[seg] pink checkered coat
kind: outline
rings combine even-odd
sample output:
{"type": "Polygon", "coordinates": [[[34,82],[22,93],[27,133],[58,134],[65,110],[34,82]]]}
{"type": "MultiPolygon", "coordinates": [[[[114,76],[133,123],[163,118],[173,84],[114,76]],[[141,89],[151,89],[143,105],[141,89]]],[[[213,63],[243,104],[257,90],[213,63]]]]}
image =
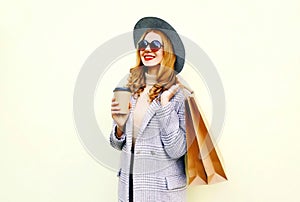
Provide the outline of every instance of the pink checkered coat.
{"type": "Polygon", "coordinates": [[[124,133],[119,140],[115,135],[116,126],[114,122],[113,129],[110,135],[110,142],[113,147],[122,151],[121,155],[120,168],[118,175],[119,179],[118,196],[120,202],[129,202],[129,175],[132,158],[134,158],[132,167],[133,179],[133,202],[182,202],[186,201],[186,180],[184,160],[184,156],[186,153],[185,114],[184,103],[185,97],[182,89],[179,89],[167,105],[161,106],[160,102],[156,99],[150,104],[138,133],[135,145],[134,153],[131,153],[133,124],[133,112],[136,102],[135,98],[131,98],[132,107],[126,124],[124,133]]]}

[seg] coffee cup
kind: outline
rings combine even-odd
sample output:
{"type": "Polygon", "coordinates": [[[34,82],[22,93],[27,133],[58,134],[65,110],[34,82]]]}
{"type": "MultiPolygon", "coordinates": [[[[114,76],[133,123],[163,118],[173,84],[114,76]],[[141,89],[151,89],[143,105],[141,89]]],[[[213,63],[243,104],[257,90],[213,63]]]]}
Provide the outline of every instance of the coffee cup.
{"type": "Polygon", "coordinates": [[[119,113],[121,114],[125,114],[129,113],[129,107],[131,92],[130,88],[124,87],[117,87],[112,91],[114,92],[114,96],[117,102],[119,103],[120,111],[119,113]]]}

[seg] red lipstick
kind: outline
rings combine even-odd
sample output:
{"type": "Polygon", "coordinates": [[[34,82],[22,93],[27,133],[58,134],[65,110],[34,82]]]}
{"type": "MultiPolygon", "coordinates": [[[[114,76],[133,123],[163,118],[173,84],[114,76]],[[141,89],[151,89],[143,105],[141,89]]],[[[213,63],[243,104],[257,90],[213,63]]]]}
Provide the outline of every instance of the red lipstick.
{"type": "Polygon", "coordinates": [[[155,58],[155,56],[146,54],[145,56],[144,54],[144,57],[145,61],[149,61],[155,58]]]}

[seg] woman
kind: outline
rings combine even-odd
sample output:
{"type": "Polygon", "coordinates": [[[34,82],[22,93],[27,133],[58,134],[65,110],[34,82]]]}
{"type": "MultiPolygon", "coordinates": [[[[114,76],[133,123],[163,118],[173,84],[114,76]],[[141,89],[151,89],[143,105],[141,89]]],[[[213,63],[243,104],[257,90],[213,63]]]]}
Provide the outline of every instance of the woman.
{"type": "Polygon", "coordinates": [[[176,31],[166,22],[161,19],[152,17],[147,17],[140,20],[136,25],[134,31],[134,38],[137,48],[137,65],[130,69],[130,74],[127,85],[133,93],[131,100],[131,108],[129,114],[125,115],[118,114],[119,110],[118,104],[113,97],[112,102],[111,111],[114,121],[113,128],[110,138],[111,145],[115,148],[122,151],[120,169],[118,174],[119,178],[119,201],[127,202],[128,201],[141,202],[153,201],[157,202],[166,201],[178,202],[185,201],[186,183],[184,160],[184,156],[186,152],[186,142],[184,108],[184,96],[182,90],[176,85],[178,82],[176,74],[182,70],[184,62],[184,47],[176,31]]]}

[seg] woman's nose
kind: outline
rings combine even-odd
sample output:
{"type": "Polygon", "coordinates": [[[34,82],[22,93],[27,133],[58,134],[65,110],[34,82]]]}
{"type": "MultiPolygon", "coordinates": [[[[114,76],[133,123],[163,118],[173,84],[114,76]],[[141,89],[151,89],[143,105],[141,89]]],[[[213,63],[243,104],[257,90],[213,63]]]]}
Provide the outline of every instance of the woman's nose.
{"type": "Polygon", "coordinates": [[[150,52],[151,50],[150,45],[148,44],[145,49],[145,51],[146,51],[150,52]]]}

